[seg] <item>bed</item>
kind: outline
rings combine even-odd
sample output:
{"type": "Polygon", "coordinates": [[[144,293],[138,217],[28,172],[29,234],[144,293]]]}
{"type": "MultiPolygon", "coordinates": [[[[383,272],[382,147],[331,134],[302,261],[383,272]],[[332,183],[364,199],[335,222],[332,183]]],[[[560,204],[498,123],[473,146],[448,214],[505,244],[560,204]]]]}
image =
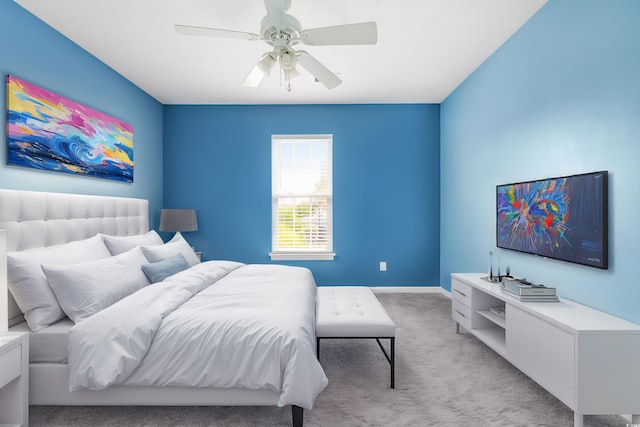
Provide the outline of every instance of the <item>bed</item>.
{"type": "Polygon", "coordinates": [[[9,273],[9,330],[30,332],[29,404],[34,405],[60,405],[105,406],[118,405],[267,406],[291,407],[293,426],[303,426],[303,409],[311,409],[316,397],[328,383],[315,354],[315,283],[309,269],[274,265],[250,265],[229,261],[198,262],[187,242],[179,234],[165,244],[154,231],[149,231],[148,202],[142,199],[8,190],[0,190],[0,229],[7,229],[7,261],[9,273]],[[34,266],[43,273],[36,280],[34,266]]]}

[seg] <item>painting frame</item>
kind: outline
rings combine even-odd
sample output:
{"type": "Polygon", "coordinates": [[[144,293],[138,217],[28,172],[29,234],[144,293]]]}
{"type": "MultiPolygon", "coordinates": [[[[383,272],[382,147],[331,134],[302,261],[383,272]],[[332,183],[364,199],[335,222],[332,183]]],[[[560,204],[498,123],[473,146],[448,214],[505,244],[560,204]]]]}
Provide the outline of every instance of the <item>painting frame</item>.
{"type": "Polygon", "coordinates": [[[7,96],[7,165],[19,166],[48,171],[53,171],[132,183],[134,170],[133,151],[133,127],[128,123],[14,76],[8,74],[6,78],[7,96]]]}

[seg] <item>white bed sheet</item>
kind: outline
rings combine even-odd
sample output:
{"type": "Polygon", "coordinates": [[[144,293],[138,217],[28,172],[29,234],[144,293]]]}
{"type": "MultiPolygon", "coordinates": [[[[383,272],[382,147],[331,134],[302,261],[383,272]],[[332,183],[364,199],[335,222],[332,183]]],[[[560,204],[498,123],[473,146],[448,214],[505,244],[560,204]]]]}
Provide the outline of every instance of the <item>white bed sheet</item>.
{"type": "Polygon", "coordinates": [[[75,325],[70,319],[65,318],[37,332],[32,332],[26,321],[24,321],[8,329],[14,332],[26,332],[30,334],[29,339],[29,356],[30,362],[66,363],[68,358],[68,337],[70,329],[75,325]]]}

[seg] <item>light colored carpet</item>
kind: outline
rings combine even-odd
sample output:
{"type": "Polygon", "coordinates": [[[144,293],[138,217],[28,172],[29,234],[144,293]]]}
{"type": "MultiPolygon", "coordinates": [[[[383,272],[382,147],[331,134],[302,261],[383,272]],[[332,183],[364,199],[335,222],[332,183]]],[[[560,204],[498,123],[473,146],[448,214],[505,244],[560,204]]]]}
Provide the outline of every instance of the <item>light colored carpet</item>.
{"type": "MultiPolygon", "coordinates": [[[[374,340],[323,340],[321,351],[321,360],[330,384],[319,396],[312,411],[305,410],[305,427],[421,426],[572,426],[574,413],[563,404],[471,335],[455,333],[450,314],[450,300],[439,294],[418,294],[398,293],[377,295],[397,325],[396,354],[396,390],[389,389],[389,365],[374,340]]],[[[291,426],[291,408],[250,407],[71,407],[31,406],[30,411],[30,426],[243,426],[291,426]]],[[[585,416],[585,426],[623,427],[627,422],[622,416],[585,416]]]]}

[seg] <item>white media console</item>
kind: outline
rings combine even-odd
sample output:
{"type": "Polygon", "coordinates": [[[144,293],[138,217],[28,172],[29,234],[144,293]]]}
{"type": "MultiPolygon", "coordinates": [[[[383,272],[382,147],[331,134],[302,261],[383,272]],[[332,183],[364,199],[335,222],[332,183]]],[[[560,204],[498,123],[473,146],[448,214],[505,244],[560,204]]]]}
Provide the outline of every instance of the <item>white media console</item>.
{"type": "Polygon", "coordinates": [[[608,414],[632,414],[632,423],[640,424],[640,326],[594,309],[563,299],[558,302],[522,302],[516,298],[503,294],[498,283],[492,283],[482,277],[487,274],[471,273],[451,274],[452,316],[456,323],[456,331],[463,327],[551,393],[574,411],[574,427],[583,427],[583,415],[608,414]],[[490,309],[496,307],[504,307],[504,318],[495,314],[490,309]]]}

